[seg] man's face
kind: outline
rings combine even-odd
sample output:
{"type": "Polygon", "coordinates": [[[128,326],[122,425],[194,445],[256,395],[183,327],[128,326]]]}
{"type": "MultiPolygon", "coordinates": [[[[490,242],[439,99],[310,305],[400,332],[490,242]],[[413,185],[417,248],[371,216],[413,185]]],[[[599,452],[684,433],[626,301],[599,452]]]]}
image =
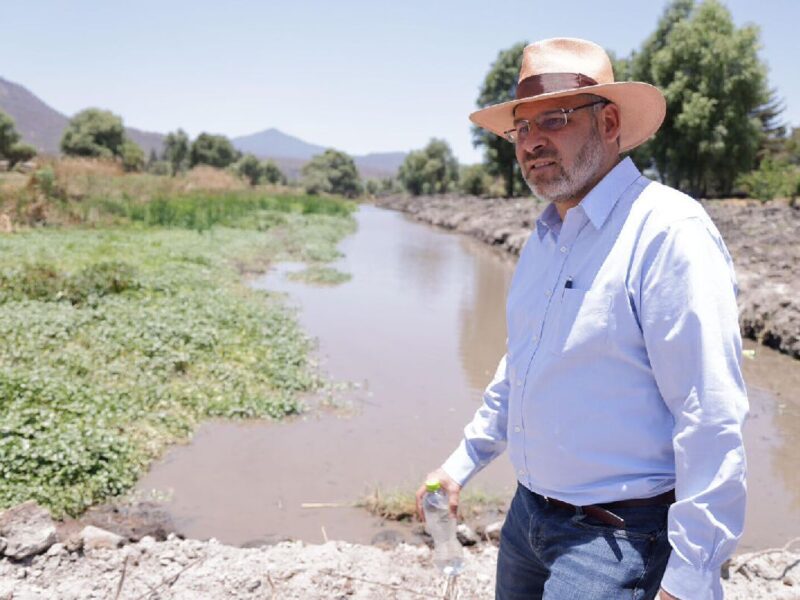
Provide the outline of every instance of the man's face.
{"type": "Polygon", "coordinates": [[[582,198],[598,180],[606,160],[606,149],[600,136],[594,107],[583,108],[568,115],[568,124],[558,131],[541,131],[533,121],[536,117],[546,112],[562,108],[567,109],[587,104],[591,99],[580,95],[571,97],[551,99],[518,106],[515,115],[516,120],[526,119],[531,123],[530,132],[525,140],[516,143],[516,156],[525,179],[533,193],[540,198],[556,203],[582,198]]]}

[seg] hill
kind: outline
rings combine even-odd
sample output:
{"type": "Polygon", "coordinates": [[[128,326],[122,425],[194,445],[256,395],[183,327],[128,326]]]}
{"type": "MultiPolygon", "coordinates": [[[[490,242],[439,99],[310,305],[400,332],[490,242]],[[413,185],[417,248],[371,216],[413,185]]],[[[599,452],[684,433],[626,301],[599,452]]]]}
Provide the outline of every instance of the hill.
{"type": "MultiPolygon", "coordinates": [[[[291,178],[297,177],[303,164],[313,156],[324,152],[325,147],[313,144],[287,134],[275,128],[270,128],[253,134],[237,137],[231,140],[234,146],[239,150],[246,153],[251,153],[263,159],[273,159],[287,174],[291,178]]],[[[369,178],[381,178],[395,175],[406,154],[402,152],[386,152],[352,156],[362,177],[369,178]]]]}
{"type": "MultiPolygon", "coordinates": [[[[68,122],[68,117],[46,104],[22,85],[0,78],[0,108],[15,120],[17,130],[25,142],[33,145],[40,152],[53,155],[58,154],[60,141],[68,122]]],[[[164,135],[157,133],[143,131],[133,128],[126,128],[127,135],[148,153],[154,148],[159,153],[163,145],[164,135]]]]}

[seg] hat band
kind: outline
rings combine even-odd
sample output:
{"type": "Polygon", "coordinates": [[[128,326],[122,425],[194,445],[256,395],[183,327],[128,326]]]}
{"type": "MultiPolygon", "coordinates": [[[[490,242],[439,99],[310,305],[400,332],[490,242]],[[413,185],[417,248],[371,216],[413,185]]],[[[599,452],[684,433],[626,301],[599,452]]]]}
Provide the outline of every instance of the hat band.
{"type": "Polygon", "coordinates": [[[558,92],[592,86],[598,85],[597,81],[581,73],[545,73],[527,77],[519,82],[516,89],[516,99],[527,98],[553,92],[558,92]]]}

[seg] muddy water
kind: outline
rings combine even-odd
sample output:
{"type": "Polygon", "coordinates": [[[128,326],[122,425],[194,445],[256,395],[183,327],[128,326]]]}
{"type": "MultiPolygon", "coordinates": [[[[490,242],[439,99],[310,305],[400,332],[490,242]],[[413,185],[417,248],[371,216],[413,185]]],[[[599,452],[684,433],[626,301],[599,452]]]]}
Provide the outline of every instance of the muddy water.
{"type": "MultiPolygon", "coordinates": [[[[338,408],[280,424],[213,422],[203,424],[189,445],[173,448],[137,486],[142,493],[157,490],[167,496],[166,507],[185,535],[201,538],[215,537],[229,544],[246,545],[296,538],[319,543],[327,538],[366,543],[378,540],[413,539],[409,528],[370,517],[364,510],[348,506],[373,488],[413,490],[427,471],[440,464],[459,440],[461,430],[479,404],[480,395],[504,350],[504,297],[514,267],[510,259],[473,240],[414,223],[398,213],[365,206],[358,211],[359,231],[341,244],[344,257],[334,265],[353,276],[349,282],[333,287],[316,287],[289,281],[285,274],[297,266],[284,265],[254,283],[256,287],[287,293],[306,331],[319,341],[317,354],[323,371],[335,380],[357,382],[358,389],[333,395],[338,408]],[[334,504],[325,508],[302,508],[303,503],[334,504]]],[[[800,439],[800,363],[760,347],[756,358],[745,363],[753,414],[746,431],[751,472],[748,526],[741,549],[775,546],[800,533],[800,477],[797,444],[800,439]]],[[[505,455],[478,475],[468,487],[509,498],[516,480],[505,455]]]]}

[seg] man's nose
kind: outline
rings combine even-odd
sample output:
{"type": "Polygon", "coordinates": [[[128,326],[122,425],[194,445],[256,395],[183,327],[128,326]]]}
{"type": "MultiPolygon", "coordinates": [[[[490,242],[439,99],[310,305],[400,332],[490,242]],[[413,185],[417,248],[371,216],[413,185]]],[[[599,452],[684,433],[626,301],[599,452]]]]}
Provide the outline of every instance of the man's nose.
{"type": "Polygon", "coordinates": [[[531,154],[540,148],[546,146],[547,140],[536,127],[531,127],[528,135],[517,143],[523,155],[527,154],[531,154]]]}

